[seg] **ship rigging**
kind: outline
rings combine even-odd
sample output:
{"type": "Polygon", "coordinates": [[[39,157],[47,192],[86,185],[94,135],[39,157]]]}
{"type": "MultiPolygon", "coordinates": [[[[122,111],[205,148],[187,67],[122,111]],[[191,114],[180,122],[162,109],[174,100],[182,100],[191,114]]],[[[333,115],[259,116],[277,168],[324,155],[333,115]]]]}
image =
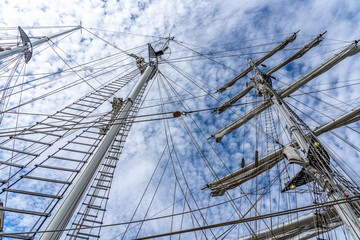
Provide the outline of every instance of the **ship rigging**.
{"type": "Polygon", "coordinates": [[[360,52],[357,40],[340,46],[341,42],[325,54],[313,54],[314,49],[321,47],[327,31],[309,38],[303,37],[301,43],[291,48],[301,33],[297,31],[272,42],[239,47],[218,45],[212,52],[202,46],[197,48],[173,37],[146,36],[153,39],[140,46],[124,49],[109,41],[97,31],[81,26],[73,26],[49,36],[30,35],[28,29],[19,27],[11,30],[18,32],[12,43],[0,42],[1,79],[5,80],[1,88],[0,172],[1,176],[0,235],[3,239],[147,239],[167,236],[188,239],[309,239],[313,237],[336,239],[339,235],[360,239],[359,176],[349,167],[347,158],[358,156],[359,147],[338,132],[357,134],[360,107],[356,99],[343,100],[326,93],[341,87],[348,88],[358,85],[358,79],[344,80],[343,86],[338,86],[339,82],[324,82],[332,68],[360,52]],[[107,48],[115,50],[113,54],[101,54],[80,64],[79,59],[66,51],[61,43],[77,34],[81,35],[80,41],[86,46],[92,41],[99,41],[107,48]],[[56,57],[56,64],[48,57],[50,72],[29,72],[32,62],[49,56],[43,54],[49,51],[56,57]],[[182,68],[190,59],[192,68],[202,65],[203,60],[209,62],[208,73],[202,73],[200,79],[182,68]],[[211,68],[231,72],[232,80],[211,82],[204,80],[216,73],[211,68]],[[297,65],[304,65],[309,58],[319,56],[323,61],[316,66],[296,69],[297,65]],[[239,72],[222,59],[234,58],[245,60],[239,72]],[[347,155],[341,154],[338,143],[347,145],[351,152],[347,155]],[[43,99],[50,99],[51,109],[43,105],[43,99]],[[140,143],[132,144],[129,139],[141,138],[140,143]],[[131,152],[137,152],[138,159],[129,157],[131,152]],[[111,203],[112,198],[119,202],[120,208],[111,203]],[[57,96],[65,96],[61,104],[57,96]],[[325,84],[336,87],[321,88],[325,84]],[[134,148],[129,153],[124,147],[134,148]],[[130,129],[138,133],[131,136],[130,129]],[[294,77],[286,79],[286,73],[294,77]],[[323,93],[327,98],[318,96],[323,93]]]}

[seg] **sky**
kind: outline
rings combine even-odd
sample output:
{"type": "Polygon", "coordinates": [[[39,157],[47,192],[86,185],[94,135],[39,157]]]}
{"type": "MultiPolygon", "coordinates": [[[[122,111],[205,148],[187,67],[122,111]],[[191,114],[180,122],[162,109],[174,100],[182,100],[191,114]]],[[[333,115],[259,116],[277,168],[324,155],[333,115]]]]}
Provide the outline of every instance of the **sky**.
{"type": "MultiPolygon", "coordinates": [[[[274,87],[280,90],[354,41],[360,39],[360,34],[357,30],[360,4],[355,0],[282,1],[188,0],[110,1],[102,0],[61,0],[52,2],[41,0],[6,0],[0,2],[0,43],[6,46],[16,44],[17,26],[21,26],[33,41],[82,24],[83,29],[34,49],[34,56],[28,64],[20,64],[16,74],[24,73],[28,76],[18,78],[17,83],[25,80],[25,91],[20,94],[20,87],[15,88],[17,93],[7,105],[7,109],[40,96],[40,100],[25,105],[18,111],[38,114],[22,114],[17,121],[15,113],[5,115],[1,126],[2,131],[18,122],[19,126],[29,126],[64,107],[135,65],[124,52],[143,56],[147,62],[147,42],[157,50],[168,36],[175,37],[159,65],[159,73],[148,85],[139,115],[178,111],[203,110],[187,114],[178,119],[160,120],[134,123],[117,166],[103,223],[112,224],[192,210],[227,201],[229,197],[234,198],[238,213],[229,203],[196,213],[173,218],[170,225],[168,219],[144,224],[139,236],[152,235],[187,228],[228,221],[276,210],[311,204],[306,187],[303,194],[280,195],[281,182],[276,181],[271,191],[267,190],[263,200],[258,203],[259,212],[247,211],[259,195],[253,194],[245,198],[243,192],[248,193],[264,186],[275,178],[286,162],[239,188],[230,191],[228,196],[210,198],[210,190],[198,191],[206,184],[239,168],[242,156],[248,164],[252,162],[257,144],[261,156],[268,154],[276,147],[273,143],[266,144],[267,137],[260,132],[272,131],[271,124],[280,126],[283,122],[277,120],[277,111],[268,112],[225,137],[220,143],[206,139],[219,130],[256,106],[255,90],[241,101],[242,105],[233,108],[220,115],[210,114],[210,110],[240,91],[250,79],[250,74],[223,93],[214,94],[216,90],[247,67],[247,58],[257,59],[295,32],[300,31],[296,40],[260,67],[265,71],[276,65],[319,34],[326,32],[322,43],[304,56],[275,73],[274,87]],[[97,77],[87,77],[100,69],[105,69],[105,64],[116,64],[119,68],[97,77]],[[60,87],[77,81],[79,85],[46,97],[42,96],[60,87]],[[114,55],[113,60],[101,60],[99,64],[80,70],[79,65],[114,55]],[[32,82],[39,75],[54,72],[58,74],[32,82]],[[187,99],[183,105],[178,102],[179,98],[187,99]],[[162,102],[176,102],[161,107],[162,102]],[[133,213],[142,198],[136,214],[133,213]]],[[[286,100],[312,129],[359,106],[359,56],[355,55],[344,60],[331,70],[312,81],[286,100]]],[[[360,170],[356,148],[359,141],[358,124],[353,123],[351,128],[336,129],[333,134],[324,134],[320,139],[339,156],[339,160],[335,164],[342,164],[352,168],[355,172],[360,170]]],[[[248,227],[263,229],[264,223],[238,224],[232,228],[219,228],[204,231],[208,238],[223,236],[227,239],[236,239],[249,234],[248,227]]],[[[8,217],[11,221],[6,228],[9,232],[26,231],[33,218],[8,217]]],[[[100,239],[120,239],[127,225],[102,228],[100,239]]],[[[69,136],[53,146],[25,169],[23,173],[65,144],[69,136]]],[[[8,195],[9,206],[31,207],[26,197],[8,195]]],[[[14,64],[5,67],[7,62],[2,61],[0,85],[3,89],[14,64]]],[[[136,238],[138,226],[132,224],[124,239],[136,238]]],[[[129,83],[116,96],[125,98],[134,83],[129,83]]],[[[298,168],[289,165],[289,175],[282,174],[282,182],[295,174],[298,168]]],[[[111,110],[110,102],[105,102],[95,113],[104,113],[111,110]]],[[[285,144],[290,140],[280,130],[277,137],[285,144]]],[[[39,190],[51,191],[52,186],[38,185],[39,190]]],[[[9,152],[1,151],[1,157],[4,161],[10,157],[9,152]]],[[[342,236],[344,230],[339,229],[329,237],[342,236]]],[[[197,239],[206,239],[201,231],[197,231],[197,239]]],[[[192,233],[181,237],[185,239],[196,238],[192,233]]],[[[1,174],[9,174],[9,168],[3,168],[1,174]]],[[[29,183],[24,183],[27,189],[34,186],[29,183]]],[[[285,217],[273,221],[283,221],[285,217]]]]}

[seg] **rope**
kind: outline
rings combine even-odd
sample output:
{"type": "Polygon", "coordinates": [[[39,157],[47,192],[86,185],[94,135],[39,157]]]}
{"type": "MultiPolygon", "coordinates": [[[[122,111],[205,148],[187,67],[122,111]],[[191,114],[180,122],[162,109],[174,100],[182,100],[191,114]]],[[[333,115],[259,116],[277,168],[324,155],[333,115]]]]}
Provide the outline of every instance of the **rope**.
{"type": "MultiPolygon", "coordinates": [[[[202,226],[202,227],[167,233],[140,238],[137,239],[149,239],[158,237],[165,236],[173,235],[187,232],[198,231],[204,229],[213,228],[230,225],[255,221],[272,217],[288,215],[289,214],[301,212],[323,208],[330,207],[341,204],[355,202],[360,200],[360,195],[356,195],[348,198],[309,205],[303,207],[286,210],[274,213],[259,215],[255,217],[244,218],[242,219],[215,224],[207,226],[202,226]]],[[[119,226],[131,223],[139,223],[145,221],[152,221],[170,217],[173,215],[166,215],[166,216],[144,219],[146,220],[138,220],[131,222],[124,222],[109,224],[105,224],[97,226],[78,228],[69,228],[46,231],[17,232],[7,233],[0,233],[0,236],[9,235],[28,234],[50,232],[61,232],[75,230],[94,228],[119,226]]],[[[175,214],[176,216],[180,214],[175,214]]]]}

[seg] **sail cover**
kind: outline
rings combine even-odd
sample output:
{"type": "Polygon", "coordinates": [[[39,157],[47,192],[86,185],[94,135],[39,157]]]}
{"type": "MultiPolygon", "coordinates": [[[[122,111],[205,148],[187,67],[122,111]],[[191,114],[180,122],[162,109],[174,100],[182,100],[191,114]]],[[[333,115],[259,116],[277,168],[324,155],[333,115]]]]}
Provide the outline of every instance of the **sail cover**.
{"type": "Polygon", "coordinates": [[[226,176],[216,181],[209,184],[209,188],[211,189],[211,196],[220,196],[224,195],[225,191],[236,187],[262,173],[276,165],[280,161],[284,158],[282,153],[283,149],[279,149],[281,150],[276,151],[269,155],[263,158],[258,161],[258,166],[256,167],[254,162],[245,167],[238,170],[233,173],[226,176]]]}
{"type": "MultiPolygon", "coordinates": [[[[324,73],[343,60],[348,57],[358,53],[360,51],[360,47],[357,44],[357,42],[351,44],[337,54],[320,65],[313,70],[308,73],[292,84],[288,87],[279,92],[280,97],[284,98],[289,96],[294,92],[313,79],[318,76],[324,73]]],[[[269,101],[266,102],[251,110],[249,113],[242,116],[237,120],[220,130],[215,133],[214,135],[217,142],[220,142],[225,135],[230,133],[244,124],[255,116],[259,114],[273,104],[269,101]]]]}
{"type": "MultiPolygon", "coordinates": [[[[256,239],[262,240],[269,239],[308,239],[316,236],[320,233],[327,232],[333,229],[342,225],[342,221],[338,216],[333,208],[328,208],[330,209],[320,211],[317,213],[311,213],[307,215],[298,218],[278,225],[269,229],[264,230],[256,234],[256,239]]],[[[255,239],[253,235],[240,238],[242,240],[248,240],[255,239]]]]}
{"type": "MultiPolygon", "coordinates": [[[[256,66],[260,64],[272,56],[277,52],[281,50],[287,46],[287,45],[295,40],[298,32],[296,32],[289,37],[279,45],[275,48],[269,52],[264,56],[255,62],[255,64],[256,66]]],[[[237,80],[238,80],[243,77],[247,74],[252,70],[252,67],[249,67],[238,75],[233,79],[217,90],[217,92],[222,92],[226,90],[226,88],[227,88],[235,84],[237,80]]]]}
{"type": "MultiPolygon", "coordinates": [[[[318,45],[323,39],[322,36],[327,32],[324,32],[318,36],[305,46],[297,52],[281,63],[266,72],[266,75],[270,76],[270,75],[283,67],[292,61],[301,57],[312,48],[318,45]]],[[[253,87],[254,86],[250,85],[240,92],[233,97],[228,101],[223,104],[216,109],[217,114],[220,114],[247,94],[253,87]]]]}

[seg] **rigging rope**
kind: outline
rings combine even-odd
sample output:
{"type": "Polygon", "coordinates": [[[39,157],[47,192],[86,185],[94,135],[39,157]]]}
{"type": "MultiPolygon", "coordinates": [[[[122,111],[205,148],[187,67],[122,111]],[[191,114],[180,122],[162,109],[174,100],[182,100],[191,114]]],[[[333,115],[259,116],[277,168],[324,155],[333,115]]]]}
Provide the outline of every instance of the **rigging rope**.
{"type": "MultiPolygon", "coordinates": [[[[229,225],[244,223],[277,216],[282,216],[294,213],[307,211],[308,210],[313,210],[321,208],[331,207],[339,204],[355,202],[360,200],[360,195],[356,195],[344,199],[336,200],[304,206],[305,207],[295,208],[275,213],[259,215],[257,217],[253,217],[245,218],[237,220],[205,226],[198,228],[188,229],[177,232],[168,233],[164,233],[168,235],[160,234],[166,236],[173,235],[181,233],[196,231],[204,229],[213,228],[229,225]]],[[[151,221],[170,217],[173,215],[167,215],[165,216],[157,217],[153,218],[149,218],[145,220],[138,220],[131,222],[124,222],[109,224],[105,224],[97,226],[78,228],[70,228],[45,231],[18,232],[0,233],[0,236],[6,235],[8,236],[12,235],[25,234],[41,233],[48,232],[61,232],[75,230],[93,228],[106,227],[110,227],[123,225],[131,223],[139,223],[145,221],[151,221]]],[[[153,238],[160,237],[160,235],[153,235],[155,236],[150,236],[143,238],[138,239],[148,239],[153,238]]],[[[179,215],[184,213],[178,213],[174,216],[179,215]]]]}

